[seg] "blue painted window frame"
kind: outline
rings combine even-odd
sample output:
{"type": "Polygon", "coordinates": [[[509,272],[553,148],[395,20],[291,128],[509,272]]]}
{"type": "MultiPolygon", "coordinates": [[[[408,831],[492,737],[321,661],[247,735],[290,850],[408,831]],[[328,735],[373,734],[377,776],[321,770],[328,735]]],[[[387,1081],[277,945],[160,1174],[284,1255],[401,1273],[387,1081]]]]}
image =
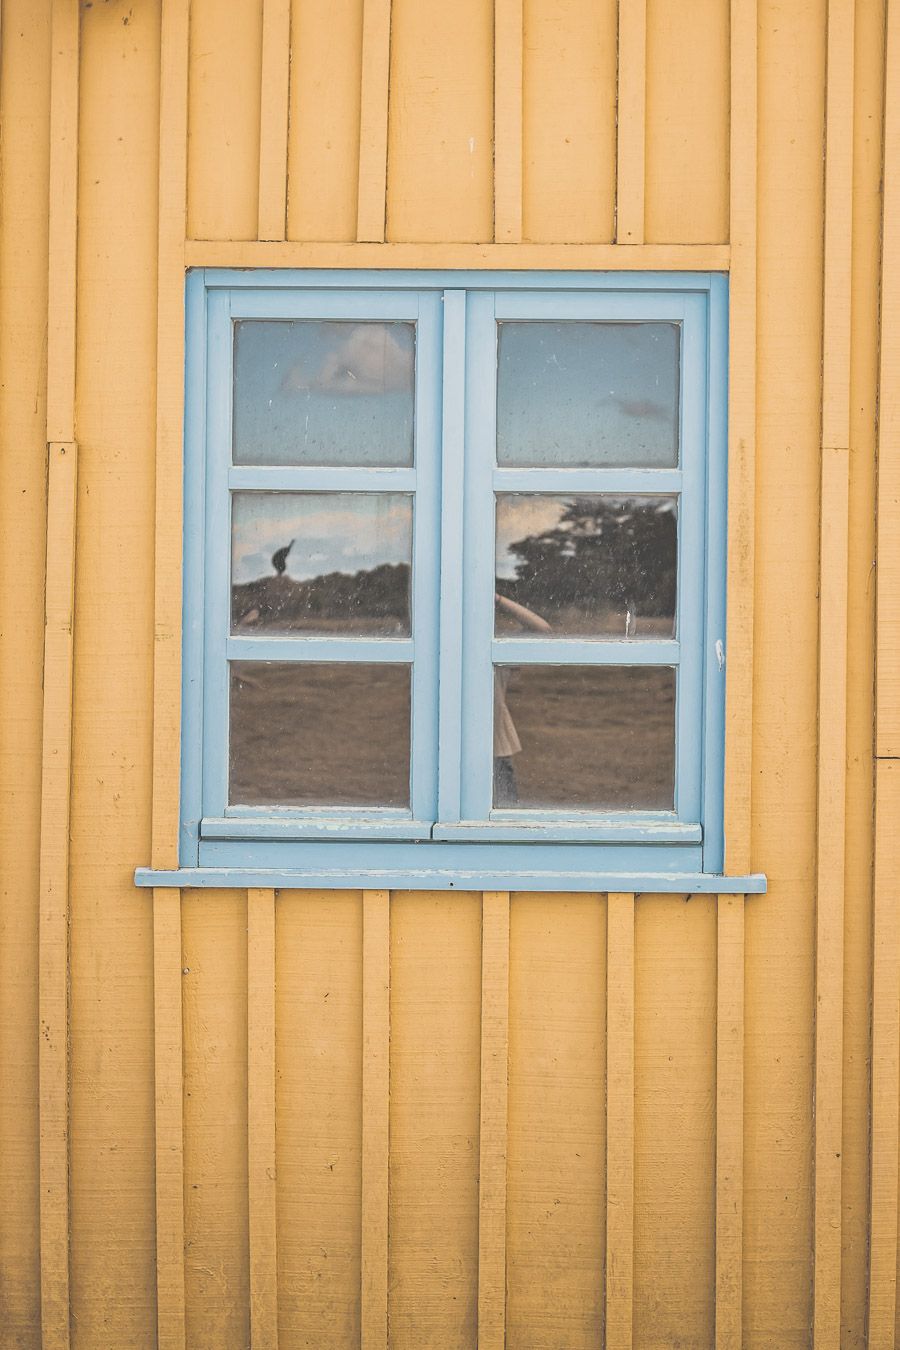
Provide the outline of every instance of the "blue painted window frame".
{"type": "Polygon", "coordinates": [[[298,271],[197,269],[187,277],[184,558],[184,633],[180,866],[187,868],[262,869],[316,876],[381,876],[388,885],[432,871],[466,884],[574,885],[595,873],[721,874],[725,862],[723,837],[727,360],[727,279],[719,274],[298,271]],[[682,328],[680,457],[678,469],[503,469],[494,464],[495,364],[484,360],[498,318],[673,320],[682,328]],[[490,809],[491,662],[501,656],[516,660],[675,664],[679,667],[676,712],[676,796],[674,812],[578,812],[490,809]],[[494,493],[501,490],[679,492],[679,604],[676,640],[664,642],[493,639],[494,493]],[[232,658],[282,659],[412,661],[413,683],[411,810],[229,808],[227,804],[227,667],[232,658]],[[417,325],[415,466],[411,469],[252,468],[231,466],[232,322],[252,318],[414,319],[417,325]],[[413,638],[384,641],[229,636],[230,492],[267,489],[392,490],[414,493],[413,638]]]}

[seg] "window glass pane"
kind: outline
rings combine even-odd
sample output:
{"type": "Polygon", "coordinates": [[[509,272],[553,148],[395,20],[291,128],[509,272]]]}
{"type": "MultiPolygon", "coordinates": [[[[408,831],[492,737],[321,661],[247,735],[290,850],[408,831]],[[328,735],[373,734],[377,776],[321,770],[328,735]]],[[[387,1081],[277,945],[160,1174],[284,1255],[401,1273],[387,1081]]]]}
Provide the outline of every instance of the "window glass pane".
{"type": "Polygon", "coordinates": [[[325,806],[329,805],[408,807],[410,798],[410,668],[404,665],[348,663],[233,662],[230,675],[229,803],[250,805],[325,806]]]}
{"type": "Polygon", "coordinates": [[[235,464],[405,466],[413,463],[415,324],[308,320],[276,321],[251,320],[235,323],[234,361],[233,455],[235,464]]]}
{"type": "Polygon", "coordinates": [[[668,323],[518,322],[498,323],[497,455],[500,465],[601,466],[674,467],[678,459],[679,388],[679,325],[668,323]]]}
{"type": "Polygon", "coordinates": [[[677,497],[669,496],[620,497],[607,495],[560,496],[544,494],[504,494],[497,497],[495,627],[497,636],[552,636],[667,638],[674,637],[677,570],[677,497]]]}
{"type": "Polygon", "coordinates": [[[412,536],[412,497],[394,493],[241,493],[233,495],[232,524],[232,631],[236,633],[404,637],[410,634],[410,583],[412,536]]]}
{"type": "Polygon", "coordinates": [[[495,666],[494,717],[494,797],[494,807],[673,810],[674,802],[675,720],[675,670],[670,667],[560,666],[543,665],[495,666]]]}

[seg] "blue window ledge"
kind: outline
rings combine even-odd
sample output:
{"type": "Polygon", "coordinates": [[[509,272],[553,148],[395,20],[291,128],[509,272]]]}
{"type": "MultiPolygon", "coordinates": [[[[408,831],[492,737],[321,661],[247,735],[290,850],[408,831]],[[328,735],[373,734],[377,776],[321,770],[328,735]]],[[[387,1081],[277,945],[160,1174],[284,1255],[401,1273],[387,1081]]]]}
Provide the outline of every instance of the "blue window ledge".
{"type": "Polygon", "coordinates": [[[351,869],[347,868],[290,870],[207,867],[166,870],[139,867],[135,873],[135,885],[147,888],[191,888],[354,889],[493,890],[699,894],[763,894],[768,889],[765,874],[727,876],[708,873],[599,872],[585,871],[529,871],[521,867],[509,872],[490,870],[468,871],[456,866],[417,869],[351,869]]]}

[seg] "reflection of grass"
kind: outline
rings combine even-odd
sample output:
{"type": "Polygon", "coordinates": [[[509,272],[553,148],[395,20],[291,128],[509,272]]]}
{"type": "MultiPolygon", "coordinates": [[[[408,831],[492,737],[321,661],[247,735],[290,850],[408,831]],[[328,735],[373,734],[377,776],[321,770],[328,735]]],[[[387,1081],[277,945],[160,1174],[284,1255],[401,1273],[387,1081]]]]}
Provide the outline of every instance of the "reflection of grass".
{"type": "Polygon", "coordinates": [[[238,663],[232,665],[231,697],[230,802],[243,804],[407,806],[409,802],[409,671],[407,666],[338,663],[238,663]]]}
{"type": "Polygon", "coordinates": [[[675,675],[669,668],[582,667],[532,666],[517,668],[507,692],[507,702],[523,748],[514,759],[520,806],[612,807],[622,809],[673,809],[675,675]]]}

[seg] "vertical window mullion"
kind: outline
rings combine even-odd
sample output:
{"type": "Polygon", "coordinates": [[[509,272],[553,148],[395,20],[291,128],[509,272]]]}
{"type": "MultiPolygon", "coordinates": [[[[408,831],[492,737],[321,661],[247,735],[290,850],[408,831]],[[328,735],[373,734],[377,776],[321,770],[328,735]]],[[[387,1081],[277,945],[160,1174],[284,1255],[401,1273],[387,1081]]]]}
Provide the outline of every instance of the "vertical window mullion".
{"type": "Polygon", "coordinates": [[[449,824],[461,820],[461,793],[463,714],[462,702],[465,583],[463,571],[464,527],[464,485],[467,306],[465,290],[444,290],[442,299],[443,311],[441,491],[440,629],[439,686],[439,767],[437,820],[449,824]]]}
{"type": "Polygon", "coordinates": [[[207,391],[206,552],[207,568],[205,602],[204,682],[204,727],[203,816],[222,816],[227,801],[229,729],[228,722],[229,690],[229,666],[226,656],[226,642],[230,627],[230,498],[227,475],[231,457],[231,435],[233,390],[230,292],[214,289],[209,295],[207,391]]]}
{"type": "Polygon", "coordinates": [[[464,572],[465,604],[463,637],[462,818],[468,820],[488,820],[492,803],[493,734],[493,685],[492,644],[494,617],[494,511],[493,472],[496,455],[496,385],[497,373],[494,293],[479,293],[470,297],[467,327],[465,471],[465,541],[464,572]]]}

